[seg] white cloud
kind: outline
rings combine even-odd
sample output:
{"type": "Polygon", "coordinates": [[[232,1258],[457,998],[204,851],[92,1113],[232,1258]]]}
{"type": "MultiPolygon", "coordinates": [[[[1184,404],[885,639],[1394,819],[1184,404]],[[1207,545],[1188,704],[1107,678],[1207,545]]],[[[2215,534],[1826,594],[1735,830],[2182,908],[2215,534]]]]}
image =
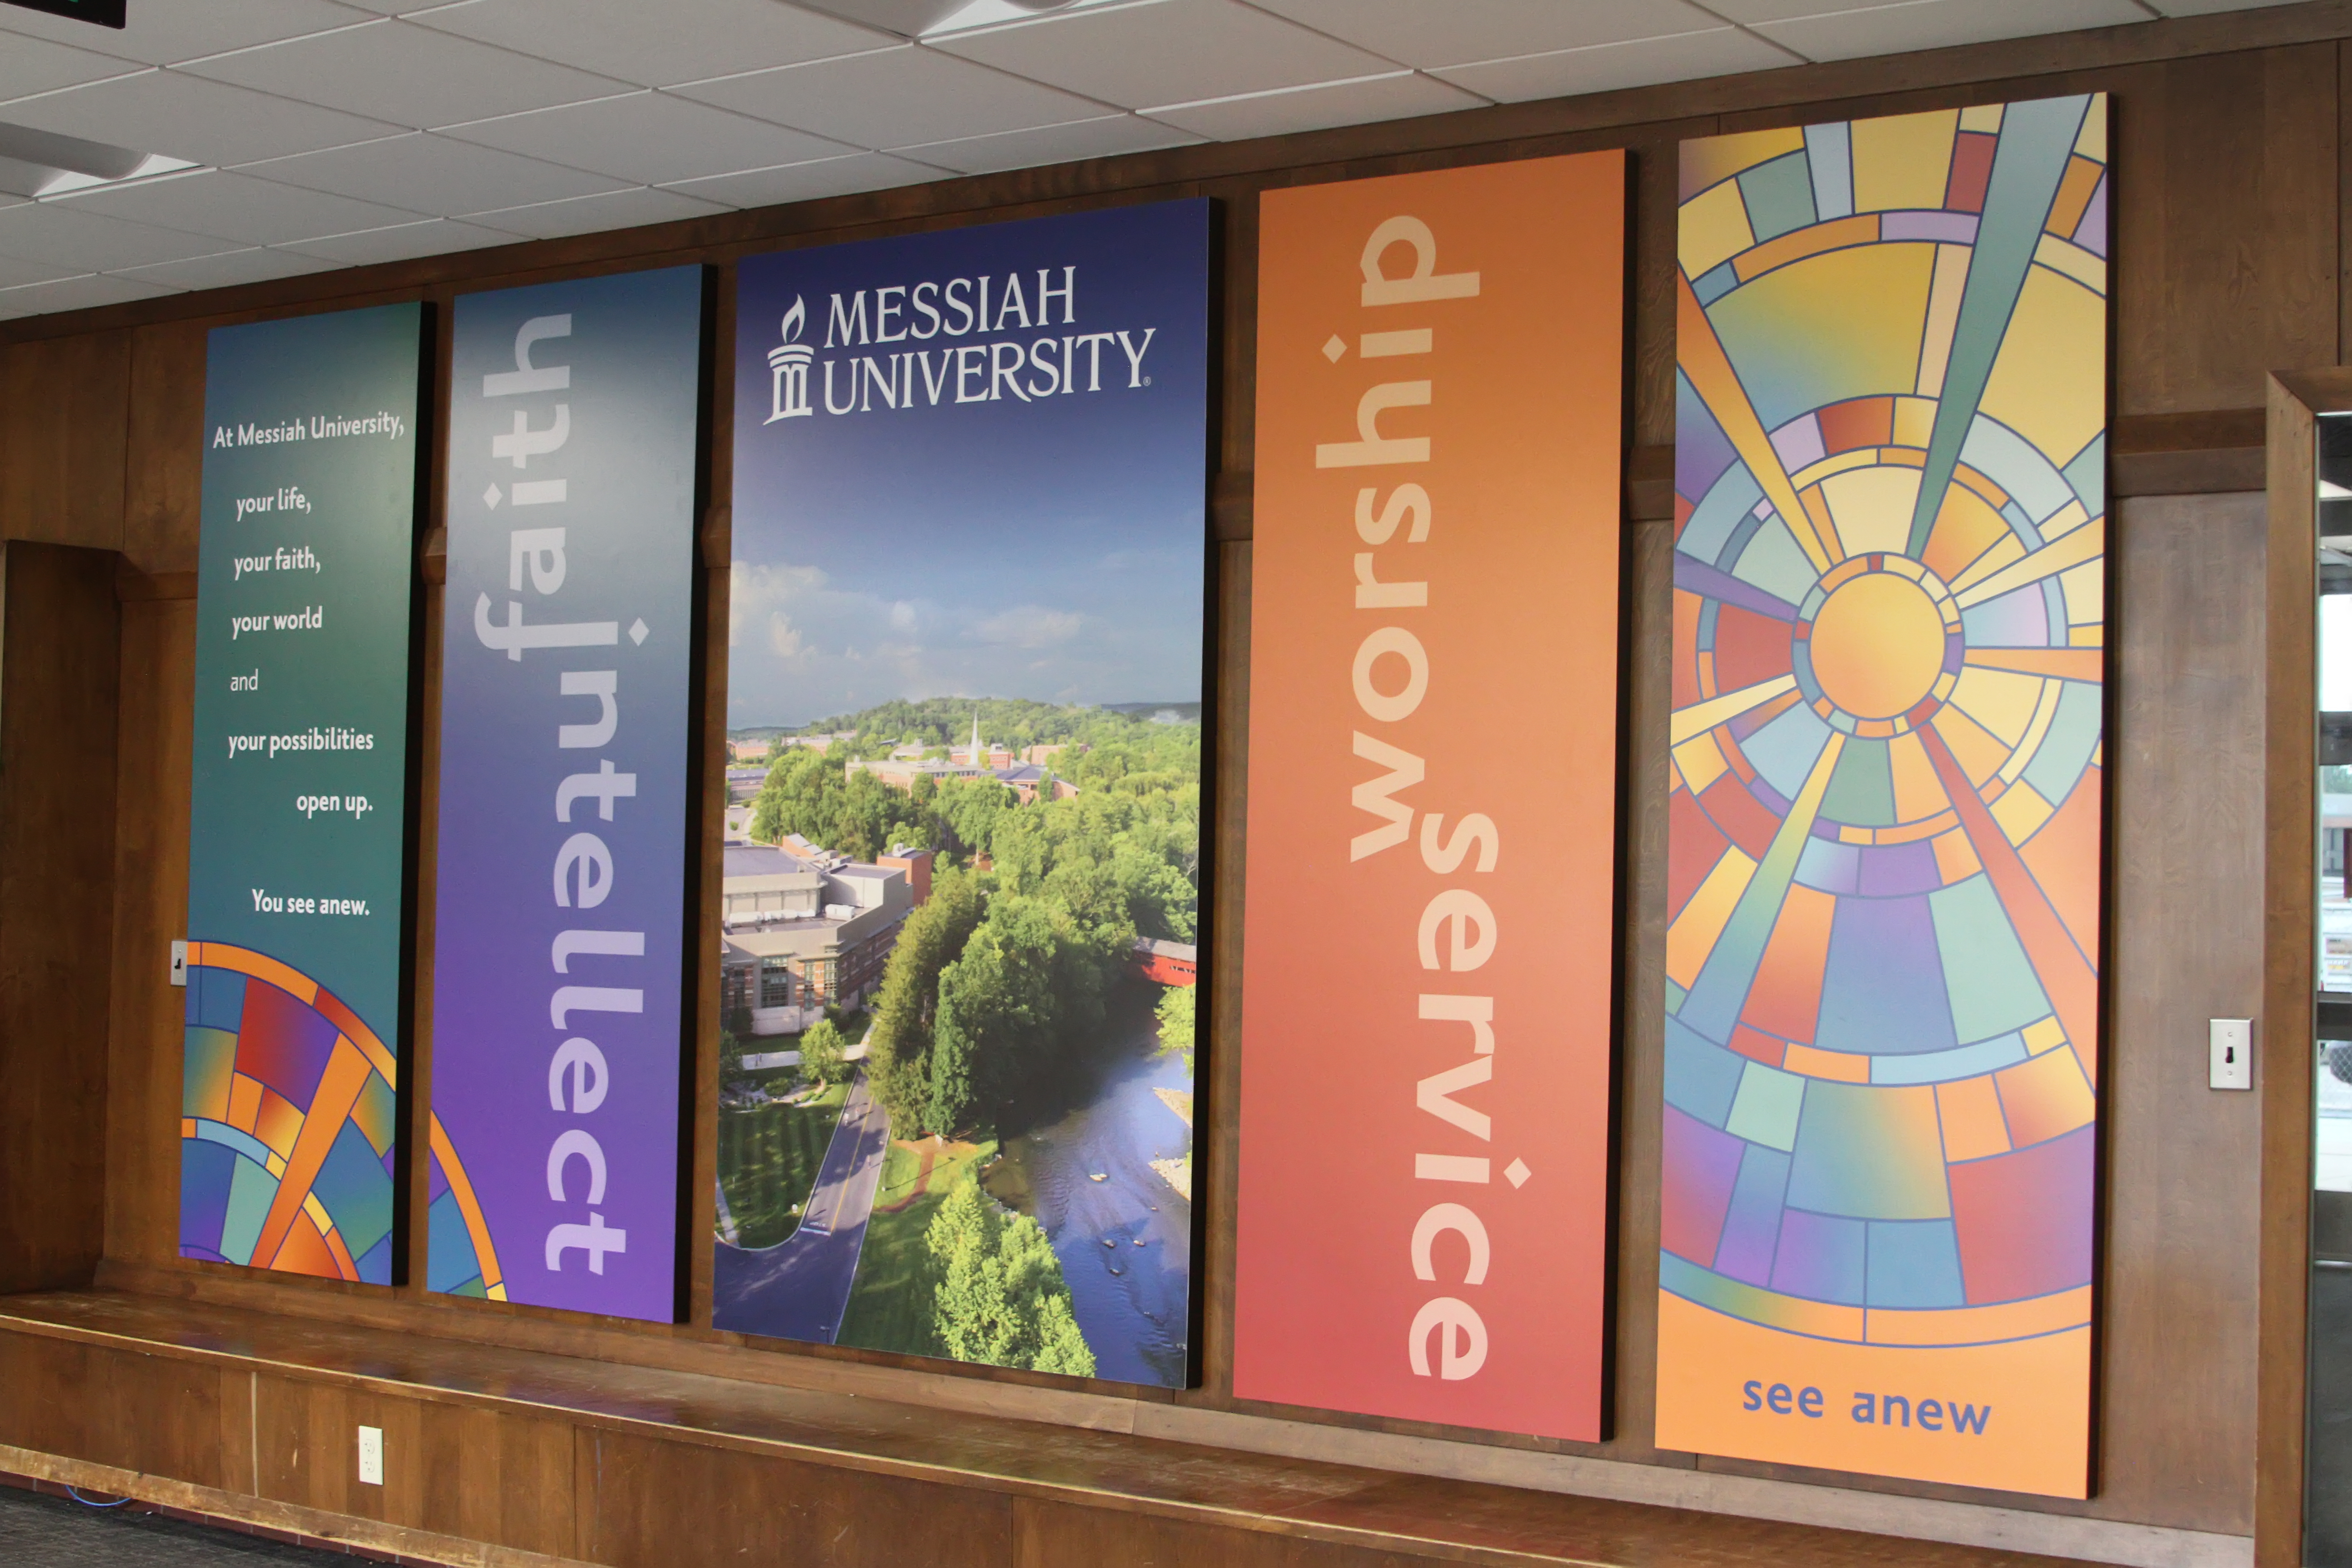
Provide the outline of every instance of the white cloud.
{"type": "Polygon", "coordinates": [[[760,621],[797,596],[823,590],[828,580],[823,570],[811,566],[752,564],[738,559],[730,563],[730,647],[740,645],[741,627],[760,621]]]}
{"type": "Polygon", "coordinates": [[[915,606],[908,601],[900,600],[892,604],[889,614],[889,623],[893,629],[901,632],[910,632],[915,628],[917,619],[915,606]]]}
{"type": "Polygon", "coordinates": [[[1084,618],[1075,613],[1024,605],[979,623],[974,631],[983,642],[1027,649],[1044,649],[1068,642],[1081,631],[1084,618]]]}
{"type": "Polygon", "coordinates": [[[803,653],[805,644],[801,632],[792,625],[790,618],[780,610],[767,616],[768,642],[772,650],[781,658],[793,658],[803,653]]]}

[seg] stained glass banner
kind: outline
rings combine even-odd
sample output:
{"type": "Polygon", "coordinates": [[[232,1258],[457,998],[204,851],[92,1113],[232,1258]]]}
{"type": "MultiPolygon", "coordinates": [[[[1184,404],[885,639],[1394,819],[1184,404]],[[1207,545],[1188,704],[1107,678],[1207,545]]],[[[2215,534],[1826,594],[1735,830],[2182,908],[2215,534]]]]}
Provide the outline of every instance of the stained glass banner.
{"type": "Polygon", "coordinates": [[[2103,802],[2107,108],[2103,94],[1756,132],[1684,143],[1681,159],[1674,647],[1657,1443],[1670,1448],[2077,1498],[2087,1492],[2103,802]]]}

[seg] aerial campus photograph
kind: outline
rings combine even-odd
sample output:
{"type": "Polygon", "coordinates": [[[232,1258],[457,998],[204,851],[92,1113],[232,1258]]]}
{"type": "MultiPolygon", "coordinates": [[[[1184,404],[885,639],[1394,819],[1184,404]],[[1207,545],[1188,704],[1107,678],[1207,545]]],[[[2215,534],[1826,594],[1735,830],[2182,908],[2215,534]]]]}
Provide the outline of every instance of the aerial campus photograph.
{"type": "MultiPolygon", "coordinates": [[[[1205,374],[1199,303],[1152,261],[1149,288],[1088,284],[1087,302],[1160,322],[1152,374],[1104,396],[918,408],[871,417],[769,418],[767,375],[747,356],[759,405],[738,416],[727,665],[728,796],[723,868],[714,1324],[751,1334],[1161,1386],[1187,1383],[1195,1235],[1191,1197],[1202,802],[1206,547],[1203,504],[1205,374]]],[[[742,320],[774,320],[815,281],[752,270],[742,320]]],[[[836,265],[821,251],[791,265],[836,265]]]]}
{"type": "Polygon", "coordinates": [[[719,1323],[746,1331],[1142,1383],[1178,1384],[1183,1378],[1191,1251],[1191,1148],[1201,732],[1197,705],[1086,708],[1020,700],[894,702],[794,734],[734,734],[725,858],[722,1086],[719,1129],[719,1323]]]}

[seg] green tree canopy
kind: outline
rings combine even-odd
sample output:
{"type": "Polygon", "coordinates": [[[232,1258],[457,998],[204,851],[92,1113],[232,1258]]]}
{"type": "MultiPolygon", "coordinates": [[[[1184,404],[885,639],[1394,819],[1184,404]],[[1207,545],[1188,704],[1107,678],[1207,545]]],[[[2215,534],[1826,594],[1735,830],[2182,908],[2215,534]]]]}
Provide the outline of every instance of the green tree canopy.
{"type": "Polygon", "coordinates": [[[834,1022],[828,1018],[820,1020],[803,1032],[800,1040],[799,1075],[803,1081],[822,1087],[842,1080],[847,1074],[843,1035],[834,1022]]]}
{"type": "Polygon", "coordinates": [[[872,1009],[867,1038],[869,1079],[896,1127],[910,1131],[922,1121],[931,1090],[933,1035],[939,999],[939,973],[958,957],[985,910],[978,879],[950,869],[937,874],[929,900],[910,913],[901,928],[872,1009]]]}
{"type": "Polygon", "coordinates": [[[1198,987],[1192,985],[1175,985],[1166,989],[1155,1007],[1162,1050],[1181,1052],[1188,1069],[1194,1065],[1195,1000],[1198,987]]]}
{"type": "Polygon", "coordinates": [[[1121,930],[1089,926],[1055,899],[999,893],[989,900],[987,918],[975,929],[960,957],[940,973],[926,1126],[943,1134],[977,1122],[991,1121],[1025,1084],[1053,1070],[1071,1047],[1089,1037],[1104,1018],[1108,992],[1129,948],[1121,930]]]}
{"type": "Polygon", "coordinates": [[[1095,1361],[1075,1322],[1066,1281],[1045,1233],[1029,1216],[1008,1214],[982,1194],[975,1179],[967,1173],[941,1205],[925,1233],[934,1292],[933,1334],[941,1352],[961,1360],[1087,1376],[1094,1375],[1095,1361]]]}

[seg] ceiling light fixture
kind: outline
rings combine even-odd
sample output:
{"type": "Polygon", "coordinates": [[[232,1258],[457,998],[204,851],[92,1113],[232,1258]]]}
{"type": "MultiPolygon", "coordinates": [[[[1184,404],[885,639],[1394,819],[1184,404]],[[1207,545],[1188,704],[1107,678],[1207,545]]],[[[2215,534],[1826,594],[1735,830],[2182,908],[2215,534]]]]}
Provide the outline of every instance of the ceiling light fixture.
{"type": "Polygon", "coordinates": [[[1010,10],[1027,14],[1041,14],[1068,7],[1077,0],[797,0],[803,6],[913,39],[940,29],[960,13],[985,6],[992,11],[1010,10]]]}
{"type": "Polygon", "coordinates": [[[47,196],[196,166],[192,163],[26,127],[0,123],[0,191],[23,197],[47,196]]]}

